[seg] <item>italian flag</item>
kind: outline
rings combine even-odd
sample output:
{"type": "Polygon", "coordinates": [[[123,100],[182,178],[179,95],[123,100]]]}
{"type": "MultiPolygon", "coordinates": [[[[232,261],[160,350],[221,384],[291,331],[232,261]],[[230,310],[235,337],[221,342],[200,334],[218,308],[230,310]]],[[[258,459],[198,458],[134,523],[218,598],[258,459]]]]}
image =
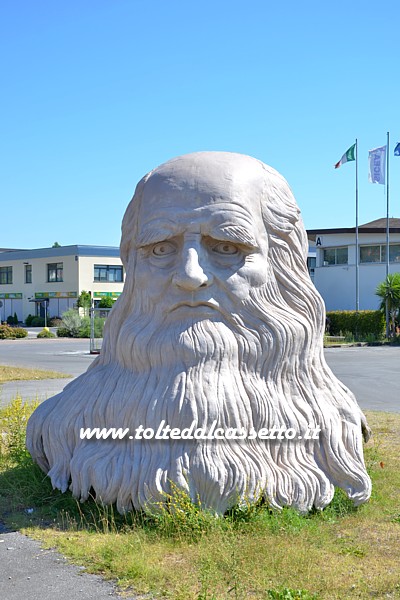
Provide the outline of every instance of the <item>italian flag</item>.
{"type": "Polygon", "coordinates": [[[355,159],[355,148],[356,144],[353,144],[345,153],[341,158],[335,165],[335,169],[339,168],[341,165],[347,162],[356,160],[355,159]]]}

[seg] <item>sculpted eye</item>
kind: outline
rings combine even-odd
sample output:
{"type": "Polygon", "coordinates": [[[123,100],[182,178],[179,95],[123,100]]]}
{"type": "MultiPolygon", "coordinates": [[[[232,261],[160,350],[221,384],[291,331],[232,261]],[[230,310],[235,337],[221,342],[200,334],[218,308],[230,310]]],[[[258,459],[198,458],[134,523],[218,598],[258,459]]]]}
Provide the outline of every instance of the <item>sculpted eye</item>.
{"type": "Polygon", "coordinates": [[[159,257],[166,256],[173,254],[175,251],[175,247],[172,243],[168,242],[161,242],[156,244],[155,244],[152,249],[152,254],[159,257]]]}
{"type": "Polygon", "coordinates": [[[213,247],[213,251],[223,255],[233,255],[238,253],[239,251],[238,247],[234,244],[227,242],[220,242],[213,247]]]}

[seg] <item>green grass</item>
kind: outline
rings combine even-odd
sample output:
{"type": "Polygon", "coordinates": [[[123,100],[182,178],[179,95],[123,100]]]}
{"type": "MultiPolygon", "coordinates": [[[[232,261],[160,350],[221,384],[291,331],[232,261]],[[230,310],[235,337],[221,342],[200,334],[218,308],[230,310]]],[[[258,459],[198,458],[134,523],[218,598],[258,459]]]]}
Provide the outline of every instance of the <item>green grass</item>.
{"type": "Polygon", "coordinates": [[[0,411],[0,495],[0,513],[6,524],[40,540],[47,547],[55,547],[72,561],[85,566],[88,571],[116,580],[122,590],[177,600],[275,599],[282,600],[400,598],[400,415],[385,413],[367,413],[375,437],[365,448],[366,461],[373,483],[372,499],[356,510],[341,490],[337,490],[333,502],[325,511],[303,516],[288,508],[276,513],[262,503],[234,510],[224,518],[217,518],[193,505],[185,494],[175,489],[159,514],[150,517],[138,512],[121,517],[112,507],[102,507],[91,501],[80,505],[70,495],[53,491],[48,480],[32,462],[23,445],[23,433],[27,417],[32,408],[18,400],[6,411],[0,411]]]}
{"type": "Polygon", "coordinates": [[[48,371],[30,368],[24,368],[9,366],[4,366],[0,365],[0,384],[11,381],[30,380],[40,380],[60,378],[70,378],[70,375],[53,371],[48,371]]]}

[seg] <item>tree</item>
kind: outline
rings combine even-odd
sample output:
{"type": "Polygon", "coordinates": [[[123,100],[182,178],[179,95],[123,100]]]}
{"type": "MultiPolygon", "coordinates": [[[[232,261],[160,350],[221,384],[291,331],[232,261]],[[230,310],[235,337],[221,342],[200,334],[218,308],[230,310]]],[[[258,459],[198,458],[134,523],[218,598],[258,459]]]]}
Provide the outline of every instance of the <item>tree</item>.
{"type": "Polygon", "coordinates": [[[51,246],[54,248],[60,248],[61,246],[57,241],[51,246]]]}
{"type": "Polygon", "coordinates": [[[78,307],[83,309],[84,313],[84,316],[88,316],[92,301],[90,292],[88,292],[84,290],[83,289],[81,293],[79,296],[77,301],[77,305],[78,307]]]}
{"type": "Polygon", "coordinates": [[[388,274],[385,280],[378,285],[375,294],[381,298],[380,308],[384,313],[386,310],[386,304],[388,310],[390,323],[389,324],[389,335],[394,337],[396,329],[396,319],[398,318],[400,307],[400,273],[398,273],[388,274]]]}
{"type": "Polygon", "coordinates": [[[112,308],[115,301],[109,296],[103,296],[100,301],[98,306],[100,307],[98,308],[112,308]]]}

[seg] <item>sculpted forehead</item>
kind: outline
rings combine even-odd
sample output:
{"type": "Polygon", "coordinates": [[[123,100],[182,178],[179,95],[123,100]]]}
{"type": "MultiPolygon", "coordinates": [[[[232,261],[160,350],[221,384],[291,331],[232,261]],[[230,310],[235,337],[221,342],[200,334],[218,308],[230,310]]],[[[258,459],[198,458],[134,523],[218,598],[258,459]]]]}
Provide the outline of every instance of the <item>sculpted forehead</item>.
{"type": "Polygon", "coordinates": [[[200,204],[206,198],[210,199],[242,202],[245,196],[250,197],[254,195],[258,196],[263,187],[264,174],[261,163],[255,159],[247,156],[232,153],[214,152],[202,152],[183,156],[169,161],[160,166],[152,172],[145,186],[145,196],[149,198],[169,193],[173,190],[177,190],[188,196],[193,201],[197,196],[200,204]]]}
{"type": "Polygon", "coordinates": [[[231,219],[249,229],[262,227],[261,198],[263,187],[263,172],[259,162],[249,157],[226,153],[199,153],[174,159],[153,171],[145,184],[140,210],[139,226],[144,226],[159,219],[171,219],[175,221],[195,219],[202,220],[212,219],[221,225],[231,219]]]}

